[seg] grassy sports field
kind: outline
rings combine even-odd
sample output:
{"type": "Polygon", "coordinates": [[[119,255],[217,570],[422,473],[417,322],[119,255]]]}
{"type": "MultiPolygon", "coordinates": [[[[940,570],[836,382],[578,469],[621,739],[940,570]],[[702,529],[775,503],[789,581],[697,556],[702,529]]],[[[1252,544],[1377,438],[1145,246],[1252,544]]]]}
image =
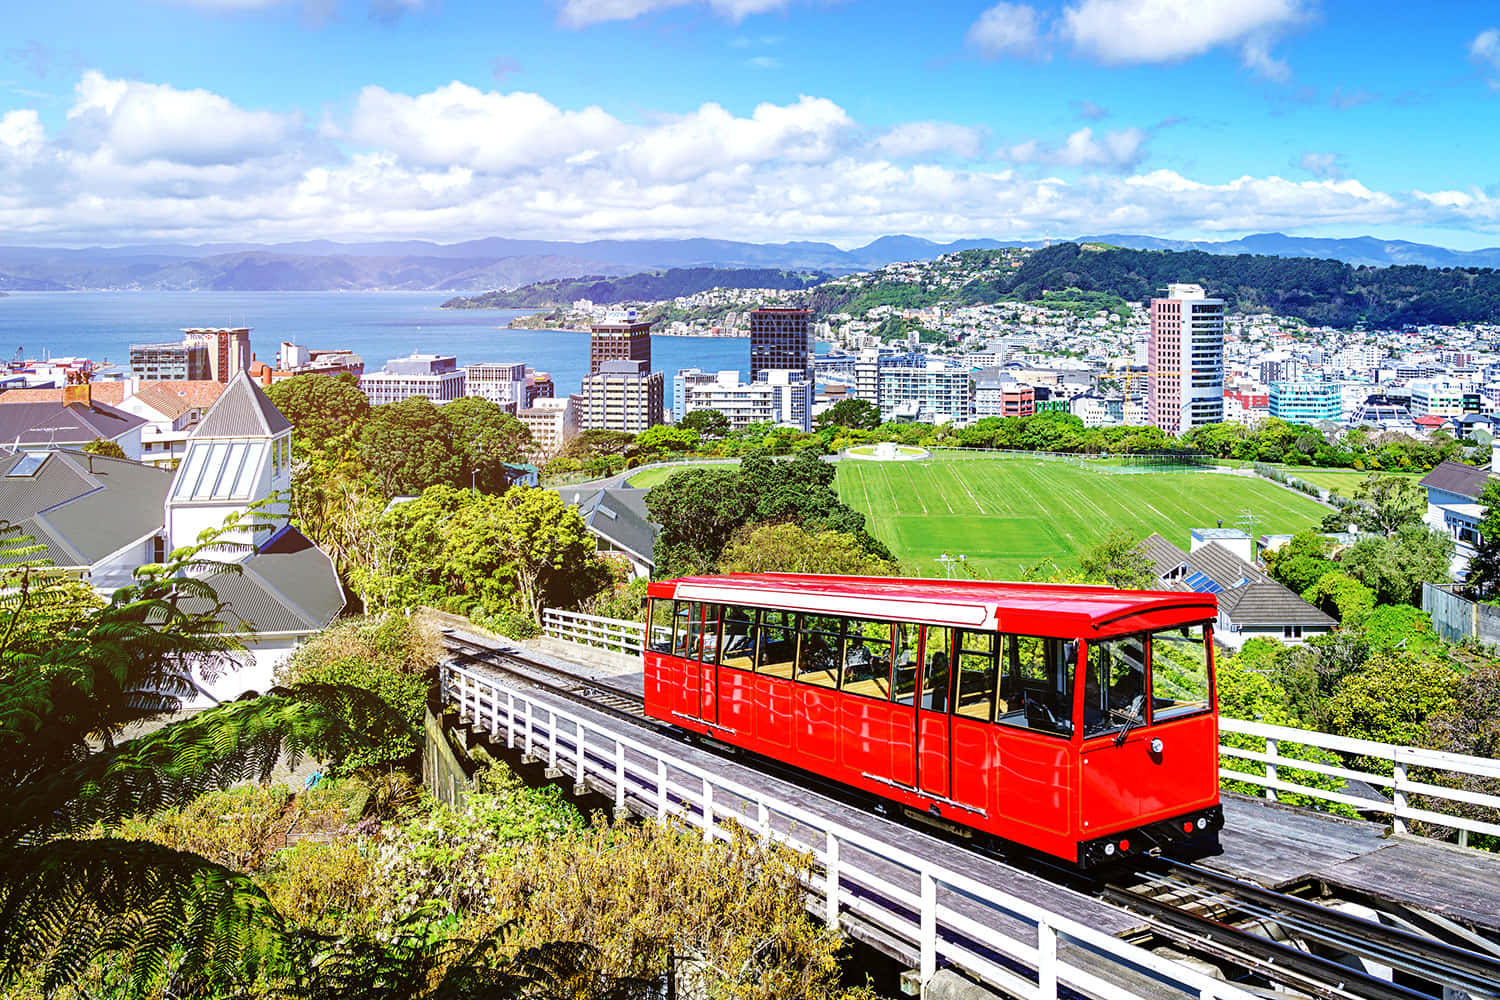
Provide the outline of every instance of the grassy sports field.
{"type": "Polygon", "coordinates": [[[660,484],[676,473],[698,468],[708,468],[717,469],[730,468],[738,465],[737,461],[727,461],[723,462],[708,462],[647,469],[632,476],[626,481],[630,487],[650,488],[660,484]]]}
{"type": "MultiPolygon", "coordinates": [[[[1281,466],[1289,474],[1323,488],[1332,490],[1346,497],[1352,496],[1354,491],[1368,476],[1370,472],[1341,469],[1313,469],[1290,466],[1281,466]]],[[[1381,476],[1393,476],[1403,478],[1420,479],[1425,473],[1397,472],[1381,472],[1381,476]]]]}
{"type": "Polygon", "coordinates": [[[1237,526],[1244,509],[1254,512],[1256,533],[1291,533],[1317,524],[1328,509],[1306,497],[1259,479],[1209,473],[1107,474],[1061,462],[1007,458],[952,461],[889,462],[843,461],[838,466],[837,486],[841,499],[867,515],[869,529],[916,573],[941,576],[942,567],[933,560],[942,553],[963,554],[976,572],[996,579],[1015,578],[1023,568],[1047,558],[1067,567],[1111,529],[1122,528],[1141,537],[1155,531],[1186,550],[1189,528],[1214,526],[1221,517],[1226,527],[1237,526]]]}

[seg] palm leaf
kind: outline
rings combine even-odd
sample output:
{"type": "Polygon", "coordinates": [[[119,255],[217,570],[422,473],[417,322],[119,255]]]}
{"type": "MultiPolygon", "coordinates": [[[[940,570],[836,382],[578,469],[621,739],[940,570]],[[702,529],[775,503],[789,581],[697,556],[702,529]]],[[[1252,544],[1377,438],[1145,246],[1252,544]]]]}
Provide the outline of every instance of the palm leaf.
{"type": "Polygon", "coordinates": [[[407,721],[377,696],[365,690],[342,685],[305,684],[273,689],[265,695],[217,706],[117,746],[14,783],[5,809],[0,814],[0,844],[31,843],[79,832],[98,822],[107,823],[184,804],[206,791],[248,780],[267,780],[281,758],[294,765],[305,756],[338,760],[354,749],[409,734],[407,721]]]}
{"type": "Polygon", "coordinates": [[[143,994],[168,974],[209,983],[243,981],[247,969],[289,937],[281,917],[248,877],[193,854],[145,841],[94,839],[62,840],[9,849],[0,854],[0,952],[0,985],[11,983],[25,970],[42,969],[44,990],[50,993],[80,977],[96,959],[113,954],[125,958],[131,983],[143,994]]]}

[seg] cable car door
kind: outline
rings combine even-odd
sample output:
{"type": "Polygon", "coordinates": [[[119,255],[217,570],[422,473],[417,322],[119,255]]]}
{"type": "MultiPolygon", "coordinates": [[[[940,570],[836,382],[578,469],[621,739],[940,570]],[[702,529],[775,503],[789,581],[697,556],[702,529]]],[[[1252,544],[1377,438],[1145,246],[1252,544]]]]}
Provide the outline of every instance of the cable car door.
{"type": "Polygon", "coordinates": [[[720,605],[704,603],[702,609],[699,673],[699,701],[695,714],[704,721],[718,724],[718,656],[720,605]]]}
{"type": "Polygon", "coordinates": [[[950,630],[944,627],[925,626],[923,630],[923,637],[920,679],[917,695],[917,786],[920,791],[946,799],[951,797],[951,718],[949,707],[951,663],[950,630]]]}

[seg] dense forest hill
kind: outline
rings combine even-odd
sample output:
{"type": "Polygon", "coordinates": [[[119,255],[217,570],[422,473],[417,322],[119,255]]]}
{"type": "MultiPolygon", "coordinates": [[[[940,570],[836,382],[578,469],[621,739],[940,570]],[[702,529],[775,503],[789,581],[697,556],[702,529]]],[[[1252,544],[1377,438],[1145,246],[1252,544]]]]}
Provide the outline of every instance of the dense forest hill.
{"type": "Polygon", "coordinates": [[[660,301],[717,289],[760,289],[801,290],[816,286],[830,278],[826,273],[759,268],[735,269],[696,267],[644,272],[618,278],[593,275],[581,278],[542,281],[509,291],[493,291],[474,297],[456,297],[442,303],[443,308],[470,309],[499,308],[554,308],[567,306],[580,299],[587,299],[597,304],[660,301]]]}
{"type": "Polygon", "coordinates": [[[1500,322],[1500,271],[1489,268],[1431,268],[1413,265],[1381,268],[1357,267],[1335,260],[1243,255],[1224,256],[1195,251],[1182,252],[1083,247],[1069,242],[1033,252],[1010,275],[965,286],[964,295],[976,302],[1006,299],[1036,300],[1048,289],[1076,288],[1088,292],[1108,292],[1134,302],[1158,295],[1167,283],[1188,282],[1203,284],[1210,294],[1225,299],[1228,308],[1300,318],[1312,324],[1346,328],[1362,324],[1374,327],[1471,322],[1500,322]]]}

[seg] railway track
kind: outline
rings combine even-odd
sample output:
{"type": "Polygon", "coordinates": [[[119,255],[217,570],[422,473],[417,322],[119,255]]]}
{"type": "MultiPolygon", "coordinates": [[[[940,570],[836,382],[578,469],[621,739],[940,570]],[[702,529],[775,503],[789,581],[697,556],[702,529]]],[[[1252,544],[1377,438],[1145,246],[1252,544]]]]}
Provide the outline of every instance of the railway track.
{"type": "MultiPolygon", "coordinates": [[[[1126,877],[1096,878],[1029,852],[1020,860],[1013,852],[982,852],[996,861],[1026,868],[1135,912],[1147,921],[1149,934],[1172,948],[1211,962],[1244,985],[1325,1000],[1481,1000],[1500,999],[1500,958],[1339,910],[1299,896],[1268,890],[1171,857],[1145,859],[1126,877]]],[[[680,735],[679,731],[646,716],[642,698],[591,681],[537,660],[444,630],[454,658],[511,675],[566,699],[656,730],[680,735]]],[[[788,766],[772,766],[769,772],[851,800],[847,787],[830,788],[818,778],[788,766]]]]}

